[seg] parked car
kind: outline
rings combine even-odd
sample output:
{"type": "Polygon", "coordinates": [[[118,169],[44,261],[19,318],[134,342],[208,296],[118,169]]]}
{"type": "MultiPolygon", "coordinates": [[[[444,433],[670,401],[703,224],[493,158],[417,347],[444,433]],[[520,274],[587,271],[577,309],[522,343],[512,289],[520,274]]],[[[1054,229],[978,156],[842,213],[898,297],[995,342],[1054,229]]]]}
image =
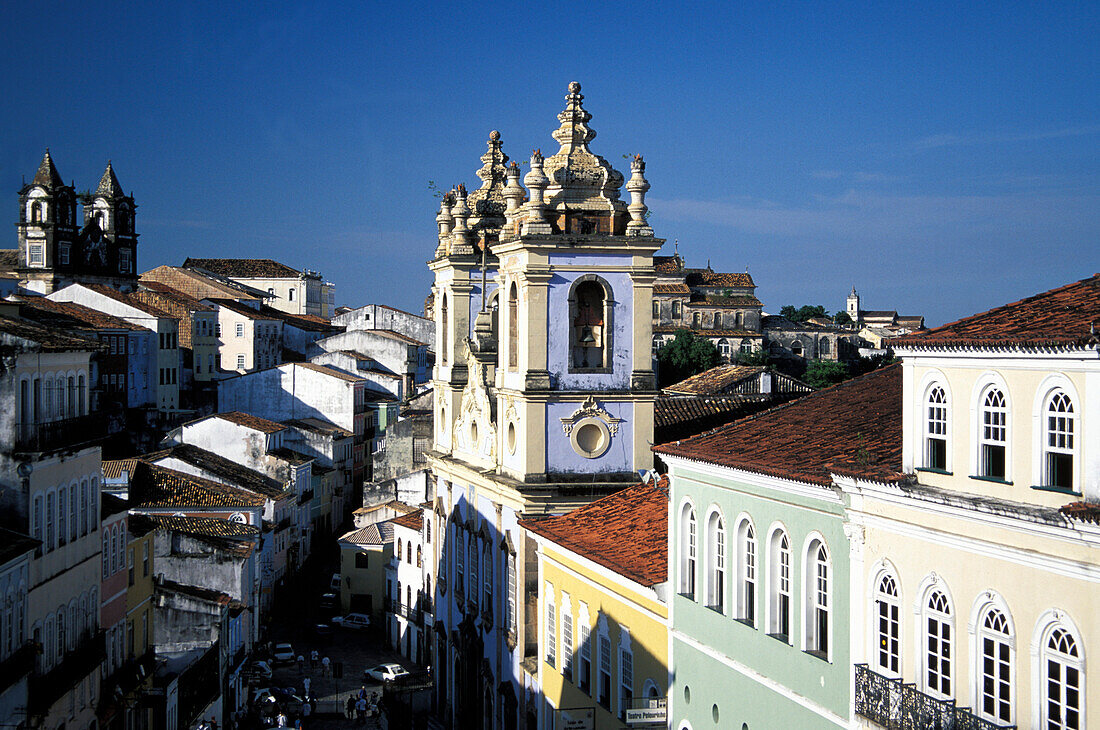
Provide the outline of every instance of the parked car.
{"type": "Polygon", "coordinates": [[[337,594],[329,592],[322,594],[319,605],[321,609],[331,609],[336,606],[337,598],[337,594]]]}
{"type": "Polygon", "coordinates": [[[331,591],[336,592],[340,591],[341,585],[341,574],[337,573],[333,573],[331,578],[329,587],[331,591]]]}
{"type": "Polygon", "coordinates": [[[393,663],[385,663],[363,671],[364,679],[371,679],[382,682],[392,681],[409,674],[407,670],[399,664],[393,663]]]}
{"type": "Polygon", "coordinates": [[[275,645],[273,653],[273,660],[277,663],[291,663],[295,661],[296,655],[292,646],[290,643],[280,643],[275,645]]]}
{"type": "Polygon", "coordinates": [[[248,676],[252,678],[266,681],[271,679],[272,675],[272,669],[269,663],[265,661],[253,661],[249,666],[247,670],[248,676]]]}
{"type": "Polygon", "coordinates": [[[329,624],[323,623],[318,623],[314,625],[314,634],[320,639],[328,640],[333,635],[333,629],[329,624]]]}
{"type": "Polygon", "coordinates": [[[332,618],[330,624],[348,629],[363,630],[368,628],[371,622],[369,616],[361,613],[350,613],[342,617],[338,616],[332,618]]]}

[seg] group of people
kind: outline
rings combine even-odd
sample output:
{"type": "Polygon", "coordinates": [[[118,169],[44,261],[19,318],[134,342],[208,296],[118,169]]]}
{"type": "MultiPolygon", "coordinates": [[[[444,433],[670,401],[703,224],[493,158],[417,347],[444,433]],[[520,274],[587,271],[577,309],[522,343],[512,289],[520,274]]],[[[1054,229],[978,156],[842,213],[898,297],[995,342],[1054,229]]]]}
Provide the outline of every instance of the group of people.
{"type": "Polygon", "coordinates": [[[378,713],[378,692],[367,692],[364,684],[355,696],[350,694],[346,702],[345,713],[348,719],[355,719],[357,724],[363,724],[368,717],[375,717],[378,713]]]}

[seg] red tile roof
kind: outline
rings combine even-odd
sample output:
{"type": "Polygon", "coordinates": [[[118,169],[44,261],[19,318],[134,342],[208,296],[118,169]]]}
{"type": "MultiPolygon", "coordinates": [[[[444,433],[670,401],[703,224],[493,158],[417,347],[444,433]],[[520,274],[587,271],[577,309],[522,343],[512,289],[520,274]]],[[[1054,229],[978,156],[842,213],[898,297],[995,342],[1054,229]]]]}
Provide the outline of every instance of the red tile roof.
{"type": "Polygon", "coordinates": [[[423,523],[423,509],[417,509],[415,510],[391,519],[390,523],[418,531],[422,529],[423,523]]]}
{"type": "Polygon", "coordinates": [[[131,477],[129,494],[131,502],[137,507],[150,508],[164,508],[263,507],[265,498],[242,489],[221,484],[213,481],[140,461],[131,477]]]}
{"type": "Polygon", "coordinates": [[[752,278],[747,272],[716,272],[709,269],[686,269],[687,275],[686,280],[689,285],[708,287],[716,287],[720,286],[731,287],[756,287],[752,278]]]}
{"type": "Polygon", "coordinates": [[[902,373],[900,364],[894,364],[860,377],[805,396],[792,402],[691,438],[654,447],[654,452],[825,486],[832,485],[830,471],[881,482],[892,482],[901,479],[901,459],[902,373]]]}
{"type": "Polygon", "coordinates": [[[672,256],[653,256],[654,268],[658,274],[677,274],[682,272],[683,268],[683,260],[677,255],[672,256]]]}
{"type": "Polygon", "coordinates": [[[668,493],[668,479],[663,475],[655,486],[651,483],[634,485],[560,516],[525,519],[520,524],[525,528],[571,551],[645,586],[653,586],[667,581],[668,493]]]}
{"type": "Polygon", "coordinates": [[[686,284],[679,283],[675,284],[655,284],[653,288],[653,293],[657,295],[690,295],[691,290],[686,284]]]}
{"type": "Polygon", "coordinates": [[[184,268],[196,268],[205,270],[218,275],[233,278],[299,278],[301,272],[271,259],[200,258],[187,258],[183,264],[184,268]]]}
{"type": "Polygon", "coordinates": [[[214,414],[215,417],[249,428],[270,434],[286,430],[287,426],[283,424],[264,418],[237,411],[214,414]]]}
{"type": "Polygon", "coordinates": [[[58,316],[55,320],[56,326],[64,327],[67,319],[71,326],[88,328],[96,330],[105,329],[139,331],[143,332],[147,329],[131,323],[124,319],[76,303],[55,301],[40,297],[25,297],[19,301],[26,315],[40,321],[44,321],[35,313],[42,313],[58,316]]]}
{"type": "Polygon", "coordinates": [[[1100,322],[1100,272],[1088,278],[923,332],[894,339],[893,345],[921,349],[959,347],[977,347],[1074,348],[1100,345],[1100,333],[1095,329],[1100,322]]]}
{"type": "Polygon", "coordinates": [[[1087,522],[1095,524],[1100,524],[1100,504],[1085,502],[1074,502],[1061,507],[1060,512],[1069,519],[1087,522]]]}
{"type": "Polygon", "coordinates": [[[733,365],[720,365],[690,377],[664,389],[668,393],[712,395],[724,392],[726,388],[739,381],[749,378],[754,378],[767,369],[763,366],[733,365]]]}
{"type": "Polygon", "coordinates": [[[241,315],[249,319],[268,321],[281,321],[282,317],[275,316],[270,309],[263,311],[258,310],[248,305],[230,299],[208,298],[207,301],[214,305],[228,310],[241,315]]]}

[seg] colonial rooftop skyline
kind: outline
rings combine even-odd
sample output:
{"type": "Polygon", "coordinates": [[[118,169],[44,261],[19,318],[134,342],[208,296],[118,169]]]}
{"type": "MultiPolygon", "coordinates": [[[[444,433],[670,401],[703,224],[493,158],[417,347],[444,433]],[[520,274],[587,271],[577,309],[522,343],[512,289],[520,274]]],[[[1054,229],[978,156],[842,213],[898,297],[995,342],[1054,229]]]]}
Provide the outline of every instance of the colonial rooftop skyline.
{"type": "MultiPolygon", "coordinates": [[[[140,206],[141,268],[181,264],[186,257],[271,258],[299,269],[312,264],[337,285],[341,305],[384,299],[418,313],[430,282],[423,264],[434,252],[433,190],[463,183],[476,190],[475,165],[490,130],[496,129],[517,161],[553,144],[542,120],[559,110],[559,90],[572,79],[584,85],[587,108],[600,119],[600,150],[627,175],[625,156],[644,154],[655,193],[646,200],[670,256],[675,239],[689,266],[752,272],[766,311],[810,302],[838,311],[853,283],[870,306],[925,313],[930,327],[997,305],[1006,291],[1042,291],[1098,270],[1100,102],[1089,70],[1097,67],[1097,8],[1053,8],[1030,2],[995,11],[945,4],[902,8],[831,7],[826,11],[718,8],[683,15],[670,9],[636,9],[626,24],[609,8],[457,7],[447,11],[462,32],[440,21],[439,9],[345,8],[336,27],[324,8],[275,10],[261,19],[246,9],[205,6],[160,10],[79,7],[49,20],[51,38],[128,39],[97,45],[96,62],[119,72],[94,84],[72,84],[74,70],[88,65],[86,42],[53,43],[49,54],[38,53],[40,15],[30,6],[13,9],[0,56],[7,96],[22,100],[1,117],[0,183],[10,224],[17,220],[17,189],[34,175],[48,145],[63,183],[94,190],[107,160],[140,206]],[[570,14],[572,32],[522,44],[523,29],[551,27],[570,14]],[[502,63],[491,37],[518,39],[502,63]],[[34,58],[34,83],[27,84],[27,58],[34,58]],[[28,109],[50,109],[28,125],[28,109]]],[[[17,245],[11,231],[0,249],[17,245]]]]}

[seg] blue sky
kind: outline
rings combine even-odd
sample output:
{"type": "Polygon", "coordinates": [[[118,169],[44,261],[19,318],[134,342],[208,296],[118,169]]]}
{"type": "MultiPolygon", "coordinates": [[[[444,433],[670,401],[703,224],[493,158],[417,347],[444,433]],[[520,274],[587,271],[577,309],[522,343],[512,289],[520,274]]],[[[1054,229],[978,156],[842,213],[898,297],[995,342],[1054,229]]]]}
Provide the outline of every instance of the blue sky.
{"type": "Polygon", "coordinates": [[[767,311],[810,302],[837,311],[854,283],[868,308],[924,314],[935,325],[1100,272],[1100,3],[564,3],[328,4],[194,3],[17,5],[7,9],[0,35],[0,187],[13,225],[20,181],[31,176],[48,145],[64,178],[94,188],[108,158],[139,204],[140,268],[179,263],[187,256],[271,257],[300,268],[314,268],[336,283],[338,304],[382,302],[419,312],[431,281],[425,262],[434,251],[436,202],[428,183],[473,185],[488,133],[498,128],[509,156],[525,160],[533,147],[556,151],[551,135],[569,81],[580,80],[597,135],[592,148],[624,171],[624,154],[645,154],[653,226],[671,254],[674,238],[689,264],[752,273],[767,311]]]}

